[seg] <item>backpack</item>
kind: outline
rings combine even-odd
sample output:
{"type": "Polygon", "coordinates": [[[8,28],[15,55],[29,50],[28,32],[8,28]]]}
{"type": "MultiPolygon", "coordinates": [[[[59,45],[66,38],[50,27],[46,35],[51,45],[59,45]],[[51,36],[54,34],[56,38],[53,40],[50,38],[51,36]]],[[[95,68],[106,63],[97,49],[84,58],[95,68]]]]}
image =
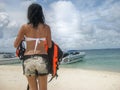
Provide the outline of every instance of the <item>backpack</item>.
{"type": "Polygon", "coordinates": [[[17,49],[16,50],[16,56],[19,57],[20,60],[23,60],[24,58],[24,54],[26,49],[25,48],[24,40],[22,40],[19,45],[17,49]]]}
{"type": "Polygon", "coordinates": [[[50,82],[54,77],[58,77],[57,71],[58,71],[60,63],[62,60],[63,55],[63,51],[61,49],[57,44],[52,41],[52,47],[50,48],[48,48],[47,53],[48,51],[49,65],[49,74],[53,75],[52,76],[52,78],[48,81],[50,82]]]}

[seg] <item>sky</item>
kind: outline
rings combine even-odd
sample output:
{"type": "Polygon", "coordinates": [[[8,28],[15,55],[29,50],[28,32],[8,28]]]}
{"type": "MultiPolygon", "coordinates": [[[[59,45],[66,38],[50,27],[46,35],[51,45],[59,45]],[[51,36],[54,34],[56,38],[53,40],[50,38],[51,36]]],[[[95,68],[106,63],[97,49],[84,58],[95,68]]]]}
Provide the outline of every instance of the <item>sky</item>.
{"type": "Polygon", "coordinates": [[[23,24],[27,23],[27,19],[26,14],[27,16],[27,10],[28,6],[32,3],[38,3],[42,5],[46,21],[46,23],[50,26],[52,34],[52,40],[58,44],[63,50],[78,49],[80,50],[85,49],[95,49],[116,48],[120,48],[120,0],[0,0],[0,52],[13,52],[16,50],[13,46],[14,41],[20,28],[23,24]]]}

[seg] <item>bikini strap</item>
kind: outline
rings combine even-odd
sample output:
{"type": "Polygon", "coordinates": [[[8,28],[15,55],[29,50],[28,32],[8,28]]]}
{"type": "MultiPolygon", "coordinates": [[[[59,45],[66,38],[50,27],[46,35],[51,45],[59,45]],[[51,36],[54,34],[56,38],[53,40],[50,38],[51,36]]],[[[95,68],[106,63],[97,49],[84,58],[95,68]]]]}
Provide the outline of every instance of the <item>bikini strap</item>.
{"type": "Polygon", "coordinates": [[[36,50],[37,48],[39,42],[40,44],[40,41],[45,41],[47,39],[45,38],[35,38],[25,37],[26,42],[27,41],[31,41],[35,40],[36,42],[35,43],[34,54],[36,50]]]}

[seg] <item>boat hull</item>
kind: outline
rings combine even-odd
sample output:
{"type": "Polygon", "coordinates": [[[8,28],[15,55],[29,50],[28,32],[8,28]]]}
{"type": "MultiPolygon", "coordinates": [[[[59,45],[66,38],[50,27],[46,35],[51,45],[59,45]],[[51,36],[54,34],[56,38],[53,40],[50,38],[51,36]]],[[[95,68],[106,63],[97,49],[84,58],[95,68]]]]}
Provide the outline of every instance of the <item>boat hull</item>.
{"type": "Polygon", "coordinates": [[[83,60],[83,59],[85,55],[76,55],[74,56],[69,56],[62,59],[61,64],[69,64],[78,62],[83,60]]]}
{"type": "Polygon", "coordinates": [[[13,64],[21,63],[22,62],[18,59],[20,58],[15,58],[17,57],[13,58],[0,58],[0,65],[13,64]]]}

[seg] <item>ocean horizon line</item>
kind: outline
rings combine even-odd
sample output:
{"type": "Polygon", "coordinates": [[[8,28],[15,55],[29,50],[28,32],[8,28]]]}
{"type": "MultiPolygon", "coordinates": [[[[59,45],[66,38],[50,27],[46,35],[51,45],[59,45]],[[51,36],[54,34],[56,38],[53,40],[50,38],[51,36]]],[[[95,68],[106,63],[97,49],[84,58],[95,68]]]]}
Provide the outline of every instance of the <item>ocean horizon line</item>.
{"type": "MultiPolygon", "coordinates": [[[[120,49],[120,48],[93,48],[93,49],[68,49],[68,50],[65,50],[65,51],[69,51],[69,50],[86,51],[86,50],[113,50],[114,49],[114,50],[120,49]]],[[[6,51],[0,51],[0,54],[11,54],[11,53],[15,53],[15,52],[9,51],[9,52],[6,52],[6,51]]],[[[63,50],[64,51],[64,50],[63,50]]]]}

